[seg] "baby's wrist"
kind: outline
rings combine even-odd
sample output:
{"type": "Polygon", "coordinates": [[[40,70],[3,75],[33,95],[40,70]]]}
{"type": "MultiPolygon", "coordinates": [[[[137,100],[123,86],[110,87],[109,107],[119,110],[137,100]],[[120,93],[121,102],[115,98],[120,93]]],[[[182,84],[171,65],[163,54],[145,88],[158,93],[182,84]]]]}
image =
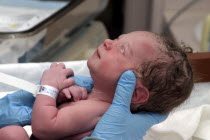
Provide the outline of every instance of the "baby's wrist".
{"type": "Polygon", "coordinates": [[[37,92],[37,96],[39,94],[46,95],[56,100],[59,92],[59,90],[51,86],[47,85],[41,85],[39,86],[38,87],[37,92]]]}
{"type": "Polygon", "coordinates": [[[51,80],[51,82],[47,81],[41,81],[40,84],[43,85],[49,86],[54,88],[59,89],[57,83],[56,82],[52,82],[51,80]]]}

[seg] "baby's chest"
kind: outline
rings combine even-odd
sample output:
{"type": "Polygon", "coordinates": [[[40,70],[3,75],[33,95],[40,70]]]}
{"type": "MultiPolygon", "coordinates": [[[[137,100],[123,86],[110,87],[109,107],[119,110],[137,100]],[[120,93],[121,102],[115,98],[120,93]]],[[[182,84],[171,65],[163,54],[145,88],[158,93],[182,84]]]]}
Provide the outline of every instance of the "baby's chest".
{"type": "MultiPolygon", "coordinates": [[[[59,105],[59,110],[66,113],[68,112],[72,112],[67,116],[73,115],[74,117],[75,115],[74,122],[76,125],[75,127],[81,128],[79,127],[82,126],[82,129],[80,129],[79,135],[82,134],[86,133],[94,129],[95,126],[100,119],[103,114],[105,113],[109,106],[109,104],[103,102],[90,100],[81,100],[81,101],[65,103],[60,106],[59,105]]],[[[72,122],[71,125],[72,127],[72,122]]]]}
{"type": "Polygon", "coordinates": [[[79,110],[85,110],[87,110],[85,111],[90,110],[87,112],[92,113],[96,115],[99,115],[100,116],[104,114],[110,105],[110,104],[105,102],[92,100],[79,100],[81,101],[73,102],[68,102],[64,103],[59,106],[58,107],[59,110],[65,108],[69,108],[69,109],[73,108],[77,108],[79,112],[79,110]]]}

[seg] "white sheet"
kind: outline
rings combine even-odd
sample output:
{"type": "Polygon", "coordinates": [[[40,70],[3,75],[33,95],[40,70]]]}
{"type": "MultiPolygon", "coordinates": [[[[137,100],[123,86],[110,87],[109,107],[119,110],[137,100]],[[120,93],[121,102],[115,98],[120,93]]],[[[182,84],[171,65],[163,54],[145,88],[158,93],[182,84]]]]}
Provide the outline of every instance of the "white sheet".
{"type": "Polygon", "coordinates": [[[187,99],[187,101],[177,108],[172,111],[169,116],[165,121],[150,128],[145,137],[144,136],[144,140],[210,140],[210,87],[210,83],[208,82],[206,83],[196,83],[191,94],[190,98],[187,99]]]}
{"type": "Polygon", "coordinates": [[[210,105],[202,105],[197,107],[189,109],[183,110],[170,114],[170,115],[167,120],[159,124],[155,125],[149,130],[144,138],[144,140],[194,140],[198,139],[202,140],[206,140],[210,139],[210,132],[209,134],[210,128],[210,105]]]}
{"type": "MultiPolygon", "coordinates": [[[[30,63],[12,64],[1,64],[0,67],[0,72],[1,72],[17,77],[28,81],[36,84],[37,83],[39,82],[42,74],[45,69],[48,69],[51,63],[49,62],[45,62],[47,63],[30,63]]],[[[73,70],[75,75],[80,75],[89,76],[89,71],[86,64],[87,64],[87,61],[85,60],[81,60],[83,61],[78,61],[64,62],[66,66],[66,67],[74,69],[73,70]]],[[[18,89],[4,84],[0,83],[0,93],[3,93],[18,90],[18,89]]],[[[4,96],[0,94],[0,98],[2,96],[4,96]]]]}
{"type": "MultiPolygon", "coordinates": [[[[173,110],[169,116],[165,121],[150,128],[143,140],[193,140],[210,139],[210,132],[209,134],[210,126],[210,83],[197,83],[194,87],[191,95],[189,99],[179,107],[173,110]]],[[[33,83],[38,83],[40,78],[43,71],[49,67],[51,63],[28,63],[26,64],[6,64],[0,65],[0,71],[29,81],[33,83]]],[[[76,75],[80,75],[89,76],[89,71],[86,64],[86,60],[82,61],[65,62],[66,66],[72,68],[76,75]]],[[[0,85],[0,98],[6,94],[10,91],[18,90],[15,88],[1,84],[0,85]]],[[[31,134],[31,127],[29,126],[24,127],[27,131],[30,136],[31,134]]]]}

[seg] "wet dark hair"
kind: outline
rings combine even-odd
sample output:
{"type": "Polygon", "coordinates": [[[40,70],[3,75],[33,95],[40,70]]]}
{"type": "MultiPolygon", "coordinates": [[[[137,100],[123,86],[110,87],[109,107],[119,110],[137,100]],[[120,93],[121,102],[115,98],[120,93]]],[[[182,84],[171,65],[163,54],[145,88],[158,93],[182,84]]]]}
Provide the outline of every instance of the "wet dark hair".
{"type": "Polygon", "coordinates": [[[140,74],[141,76],[141,81],[148,90],[150,95],[148,101],[142,104],[138,109],[138,111],[149,111],[154,112],[165,113],[171,111],[173,108],[178,106],[186,100],[189,96],[192,90],[193,86],[193,74],[192,69],[188,61],[187,57],[185,53],[181,47],[175,43],[163,36],[155,35],[155,37],[161,45],[163,49],[159,48],[161,53],[160,57],[152,61],[144,62],[141,66],[140,74]]]}

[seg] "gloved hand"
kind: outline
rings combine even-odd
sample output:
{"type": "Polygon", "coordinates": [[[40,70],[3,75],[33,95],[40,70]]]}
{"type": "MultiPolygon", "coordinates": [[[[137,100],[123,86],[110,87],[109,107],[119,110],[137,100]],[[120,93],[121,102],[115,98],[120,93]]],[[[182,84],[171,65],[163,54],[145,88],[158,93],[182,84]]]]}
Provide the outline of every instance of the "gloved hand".
{"type": "MultiPolygon", "coordinates": [[[[94,131],[91,136],[95,138],[97,138],[101,140],[141,140],[146,133],[147,130],[153,125],[159,123],[167,118],[167,114],[161,114],[149,112],[139,112],[133,115],[130,111],[130,106],[131,102],[132,94],[134,90],[136,82],[135,74],[131,71],[127,71],[123,73],[118,82],[114,98],[112,104],[105,114],[102,117],[96,126],[94,131]]],[[[90,139],[94,139],[92,138],[87,138],[87,140],[90,139]]]]}
{"type": "MultiPolygon", "coordinates": [[[[11,94],[7,94],[5,97],[1,98],[0,99],[0,128],[10,125],[21,125],[19,126],[30,125],[31,123],[31,114],[33,106],[35,100],[34,96],[30,93],[26,91],[22,90],[19,90],[11,94]]],[[[75,82],[75,86],[76,85],[86,88],[88,92],[89,91],[92,89],[93,85],[93,81],[90,77],[80,76],[73,76],[75,82]]]]}

